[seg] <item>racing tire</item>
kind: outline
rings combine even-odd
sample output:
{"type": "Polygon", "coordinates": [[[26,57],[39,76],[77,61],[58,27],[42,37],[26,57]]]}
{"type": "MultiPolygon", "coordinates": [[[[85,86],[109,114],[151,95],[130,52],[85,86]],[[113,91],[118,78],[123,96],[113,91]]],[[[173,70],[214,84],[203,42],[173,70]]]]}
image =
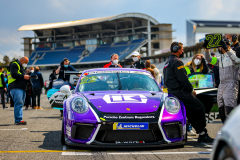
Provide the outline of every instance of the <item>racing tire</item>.
{"type": "Polygon", "coordinates": [[[64,145],[66,144],[65,141],[64,128],[64,124],[62,119],[62,126],[61,133],[61,137],[60,141],[61,139],[61,144],[64,145]]]}
{"type": "Polygon", "coordinates": [[[230,147],[226,145],[222,147],[216,159],[219,160],[236,160],[236,158],[235,158],[233,153],[230,147]]]}

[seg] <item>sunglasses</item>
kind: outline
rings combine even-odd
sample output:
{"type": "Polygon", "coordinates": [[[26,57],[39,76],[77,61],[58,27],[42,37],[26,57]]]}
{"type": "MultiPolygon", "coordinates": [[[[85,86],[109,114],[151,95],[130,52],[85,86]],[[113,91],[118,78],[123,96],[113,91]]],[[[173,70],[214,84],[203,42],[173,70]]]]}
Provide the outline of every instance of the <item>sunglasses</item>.
{"type": "Polygon", "coordinates": [[[135,55],[134,55],[131,57],[139,57],[135,55]]]}

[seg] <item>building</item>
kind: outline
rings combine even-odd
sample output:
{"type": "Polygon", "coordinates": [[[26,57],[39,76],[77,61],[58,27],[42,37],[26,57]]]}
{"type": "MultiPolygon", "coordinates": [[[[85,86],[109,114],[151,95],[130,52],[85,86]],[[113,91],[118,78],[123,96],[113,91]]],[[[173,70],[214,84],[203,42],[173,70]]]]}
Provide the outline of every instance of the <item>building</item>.
{"type": "Polygon", "coordinates": [[[172,24],[161,24],[156,20],[150,16],[140,13],[127,13],[114,16],[63,22],[43,24],[25,25],[19,28],[18,31],[23,31],[32,30],[34,33],[34,37],[27,37],[23,38],[24,52],[25,56],[29,57],[29,66],[43,66],[47,69],[56,68],[64,58],[68,58],[73,66],[80,69],[89,68],[101,67],[110,61],[110,57],[113,53],[117,53],[119,56],[121,64],[126,65],[131,62],[130,56],[133,51],[138,50],[144,56],[154,56],[156,50],[161,50],[169,47],[172,42],[172,24]]]}

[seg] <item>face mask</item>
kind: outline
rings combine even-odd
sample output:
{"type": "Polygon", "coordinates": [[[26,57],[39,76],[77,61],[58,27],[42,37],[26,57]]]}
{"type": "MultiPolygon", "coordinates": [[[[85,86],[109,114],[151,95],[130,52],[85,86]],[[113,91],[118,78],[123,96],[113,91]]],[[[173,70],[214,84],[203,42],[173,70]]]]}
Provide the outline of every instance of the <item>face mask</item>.
{"type": "Polygon", "coordinates": [[[230,42],[230,43],[232,47],[233,42],[230,42]]]}
{"type": "Polygon", "coordinates": [[[35,72],[33,71],[35,70],[31,70],[31,73],[35,72]]]}
{"type": "Polygon", "coordinates": [[[132,58],[134,62],[138,61],[138,57],[134,57],[132,58]]]}
{"type": "Polygon", "coordinates": [[[184,52],[181,53],[183,54],[180,54],[179,58],[183,58],[184,56],[184,52]]]}
{"type": "Polygon", "coordinates": [[[21,65],[24,67],[22,68],[26,68],[27,66],[27,64],[25,63],[21,65]]]}
{"type": "Polygon", "coordinates": [[[118,64],[118,60],[114,60],[112,61],[114,65],[117,65],[118,64]]]}
{"type": "Polygon", "coordinates": [[[196,65],[200,65],[201,63],[202,62],[198,59],[194,59],[195,66],[196,65]]]}
{"type": "Polygon", "coordinates": [[[67,66],[69,65],[64,65],[65,68],[69,67],[67,66]]]}

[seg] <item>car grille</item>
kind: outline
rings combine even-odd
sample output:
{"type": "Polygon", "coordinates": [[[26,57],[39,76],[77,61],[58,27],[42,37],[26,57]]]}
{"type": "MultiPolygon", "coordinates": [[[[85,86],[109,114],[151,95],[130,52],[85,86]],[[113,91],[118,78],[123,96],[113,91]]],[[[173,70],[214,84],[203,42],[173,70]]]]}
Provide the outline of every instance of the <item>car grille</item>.
{"type": "MultiPolygon", "coordinates": [[[[76,125],[75,135],[72,136],[72,138],[76,139],[80,139],[84,140],[89,139],[89,138],[91,135],[95,127],[94,126],[78,125],[77,127],[76,125]]],[[[73,132],[72,132],[73,134],[75,133],[73,132]]]]}
{"type": "Polygon", "coordinates": [[[137,141],[154,142],[163,140],[163,139],[162,135],[159,129],[155,129],[151,130],[151,129],[149,130],[100,130],[97,135],[96,137],[96,141],[110,143],[115,143],[115,141],[137,141]]]}
{"type": "Polygon", "coordinates": [[[175,124],[166,124],[168,125],[164,125],[163,127],[165,131],[165,134],[166,132],[168,138],[172,139],[176,138],[180,138],[182,137],[181,132],[181,126],[183,125],[175,124]]]}

